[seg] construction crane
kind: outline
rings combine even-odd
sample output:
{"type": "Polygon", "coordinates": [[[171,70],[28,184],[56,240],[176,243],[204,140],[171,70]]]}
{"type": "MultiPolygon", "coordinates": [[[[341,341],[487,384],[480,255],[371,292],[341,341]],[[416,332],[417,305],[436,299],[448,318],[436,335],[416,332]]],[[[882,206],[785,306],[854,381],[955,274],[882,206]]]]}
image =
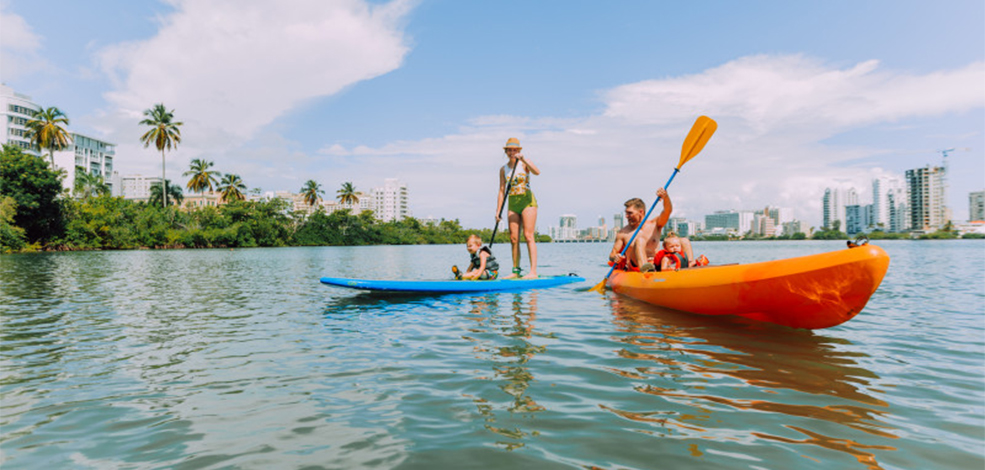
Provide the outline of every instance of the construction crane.
{"type": "Polygon", "coordinates": [[[961,148],[956,148],[942,149],[935,151],[941,154],[943,162],[942,163],[943,170],[945,175],[949,174],[948,173],[948,161],[947,156],[948,158],[949,153],[957,151],[969,151],[970,148],[965,147],[961,148]]]}

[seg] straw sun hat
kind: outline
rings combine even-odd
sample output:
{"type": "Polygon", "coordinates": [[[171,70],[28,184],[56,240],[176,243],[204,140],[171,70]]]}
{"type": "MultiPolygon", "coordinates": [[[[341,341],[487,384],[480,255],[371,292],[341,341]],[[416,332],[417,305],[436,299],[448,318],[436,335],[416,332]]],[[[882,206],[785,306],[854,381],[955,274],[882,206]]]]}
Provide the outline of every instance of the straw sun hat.
{"type": "Polygon", "coordinates": [[[518,139],[516,138],[509,138],[507,142],[504,147],[504,151],[506,149],[514,148],[518,149],[522,149],[522,148],[518,139]]]}

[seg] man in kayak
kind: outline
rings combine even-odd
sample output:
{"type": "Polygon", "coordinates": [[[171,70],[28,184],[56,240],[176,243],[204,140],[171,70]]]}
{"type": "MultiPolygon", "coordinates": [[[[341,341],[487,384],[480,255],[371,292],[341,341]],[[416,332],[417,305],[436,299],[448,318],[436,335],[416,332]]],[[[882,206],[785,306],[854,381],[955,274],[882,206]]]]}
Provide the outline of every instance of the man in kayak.
{"type": "MultiPolygon", "coordinates": [[[[624,256],[620,254],[645,216],[646,206],[640,198],[634,198],[625,202],[625,215],[627,225],[617,232],[609,260],[619,266],[624,266],[630,270],[634,270],[646,267],[653,271],[653,266],[650,261],[656,252],[659,245],[660,235],[669,218],[672,211],[672,203],[665,189],[661,188],[655,193],[663,202],[663,207],[659,217],[645,222],[624,256]]],[[[682,242],[685,247],[686,252],[690,253],[690,241],[682,242]]]]}
{"type": "Polygon", "coordinates": [[[469,279],[492,280],[497,278],[499,265],[489,248],[482,246],[482,240],[477,234],[471,234],[467,241],[466,247],[471,256],[470,263],[465,273],[460,273],[458,266],[453,266],[452,270],[457,279],[469,279]]]}

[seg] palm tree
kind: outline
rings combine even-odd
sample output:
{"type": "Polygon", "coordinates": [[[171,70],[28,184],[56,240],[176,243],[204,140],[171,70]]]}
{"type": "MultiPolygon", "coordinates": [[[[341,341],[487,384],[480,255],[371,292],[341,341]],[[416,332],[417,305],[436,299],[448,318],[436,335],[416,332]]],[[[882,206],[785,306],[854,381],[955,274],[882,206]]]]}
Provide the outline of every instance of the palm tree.
{"type": "Polygon", "coordinates": [[[201,159],[193,159],[190,164],[190,170],[183,173],[185,177],[191,177],[186,186],[190,191],[201,193],[207,188],[212,193],[214,184],[218,183],[220,172],[208,169],[214,165],[213,162],[201,159]]]}
{"type": "Polygon", "coordinates": [[[337,191],[338,201],[343,204],[355,204],[359,202],[359,198],[357,195],[354,185],[350,182],[346,182],[342,184],[341,189],[337,191]]]}
{"type": "Polygon", "coordinates": [[[310,206],[317,204],[320,198],[320,195],[324,194],[320,184],[313,180],[308,180],[301,189],[301,193],[304,197],[304,201],[310,206]]]}
{"type": "Polygon", "coordinates": [[[221,194],[221,200],[224,202],[228,202],[232,200],[241,200],[245,199],[243,192],[247,190],[246,186],[238,175],[232,174],[224,174],[218,188],[221,194]]]}
{"type": "Polygon", "coordinates": [[[157,182],[151,184],[150,191],[149,204],[154,205],[166,202],[170,205],[180,205],[183,200],[183,194],[180,185],[174,185],[170,184],[170,181],[165,181],[166,193],[167,198],[163,197],[162,198],[161,183],[157,182]]]}
{"type": "Polygon", "coordinates": [[[54,150],[61,150],[67,147],[71,142],[71,136],[63,126],[69,125],[69,120],[65,114],[56,107],[50,107],[36,112],[35,118],[25,123],[28,130],[28,139],[39,148],[48,150],[52,169],[55,169],[53,154],[54,150]]]}
{"type": "Polygon", "coordinates": [[[76,194],[84,199],[102,195],[107,195],[111,192],[109,185],[105,183],[104,178],[100,175],[87,172],[82,169],[77,167],[74,185],[74,190],[76,194]]]}
{"type": "Polygon", "coordinates": [[[142,113],[147,117],[139,123],[143,125],[147,125],[151,127],[146,133],[141,136],[140,140],[146,149],[152,142],[162,154],[162,180],[165,186],[163,207],[167,207],[167,185],[165,161],[165,151],[177,146],[181,142],[180,127],[184,123],[180,122],[174,122],[174,110],[167,111],[164,105],[160,103],[142,113]]]}

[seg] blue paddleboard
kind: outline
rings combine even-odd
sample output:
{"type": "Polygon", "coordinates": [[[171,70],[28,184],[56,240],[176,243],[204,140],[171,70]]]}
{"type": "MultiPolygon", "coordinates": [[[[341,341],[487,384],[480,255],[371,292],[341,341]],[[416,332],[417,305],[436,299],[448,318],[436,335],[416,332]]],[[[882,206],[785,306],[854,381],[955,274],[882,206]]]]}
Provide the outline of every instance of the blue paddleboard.
{"type": "Polygon", "coordinates": [[[398,280],[375,280],[323,277],[320,281],[325,284],[341,287],[361,290],[412,293],[458,293],[503,291],[545,288],[586,281],[585,279],[574,275],[552,276],[533,279],[463,280],[436,280],[420,281],[398,280]]]}

